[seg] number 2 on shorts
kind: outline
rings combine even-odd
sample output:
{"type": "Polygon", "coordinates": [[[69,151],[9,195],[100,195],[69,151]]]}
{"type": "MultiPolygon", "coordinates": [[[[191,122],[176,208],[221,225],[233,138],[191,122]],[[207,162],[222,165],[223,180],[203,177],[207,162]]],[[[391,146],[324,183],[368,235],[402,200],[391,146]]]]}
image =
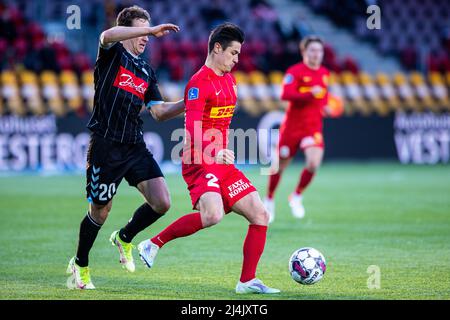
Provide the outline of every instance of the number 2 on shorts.
{"type": "Polygon", "coordinates": [[[216,183],[218,180],[218,179],[214,174],[210,173],[209,173],[205,176],[207,180],[208,178],[208,183],[206,184],[210,187],[213,187],[220,188],[218,184],[216,183]]]}

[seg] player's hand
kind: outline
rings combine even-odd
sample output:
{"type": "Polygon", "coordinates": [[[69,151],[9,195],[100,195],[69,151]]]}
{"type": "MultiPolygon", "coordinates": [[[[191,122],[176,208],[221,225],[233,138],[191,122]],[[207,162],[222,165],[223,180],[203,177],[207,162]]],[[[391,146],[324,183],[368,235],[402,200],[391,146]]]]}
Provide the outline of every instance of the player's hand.
{"type": "Polygon", "coordinates": [[[152,35],[156,37],[161,37],[170,33],[170,31],[177,32],[180,30],[180,27],[176,25],[172,24],[168,23],[170,24],[162,24],[151,27],[149,27],[149,35],[152,35]]]}
{"type": "Polygon", "coordinates": [[[219,151],[216,156],[216,163],[221,164],[233,164],[235,159],[235,157],[234,152],[228,149],[223,149],[219,151]]]}
{"type": "Polygon", "coordinates": [[[318,98],[322,97],[324,92],[324,88],[323,87],[319,85],[316,85],[311,88],[311,93],[312,93],[314,97],[318,98]]]}

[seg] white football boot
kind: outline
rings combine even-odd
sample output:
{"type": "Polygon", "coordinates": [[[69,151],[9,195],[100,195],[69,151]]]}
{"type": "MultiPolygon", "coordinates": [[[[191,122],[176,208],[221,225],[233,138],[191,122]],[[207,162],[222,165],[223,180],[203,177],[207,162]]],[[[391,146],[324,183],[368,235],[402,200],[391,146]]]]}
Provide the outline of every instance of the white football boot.
{"type": "Polygon", "coordinates": [[[249,281],[243,283],[239,281],[237,284],[236,289],[236,293],[241,294],[271,294],[280,293],[280,289],[271,288],[267,286],[260,280],[256,278],[249,281]]]}
{"type": "Polygon", "coordinates": [[[139,254],[141,259],[145,264],[148,268],[152,268],[154,261],[159,249],[159,247],[148,239],[139,243],[138,248],[139,254]]]}
{"type": "Polygon", "coordinates": [[[72,257],[68,265],[66,272],[68,274],[72,274],[67,278],[66,284],[69,289],[74,289],[89,290],[96,289],[92,282],[90,276],[89,267],[81,267],[77,265],[75,261],[75,257],[72,257]]]}
{"type": "Polygon", "coordinates": [[[125,269],[129,272],[133,272],[135,271],[135,267],[134,260],[132,254],[132,250],[134,246],[130,243],[127,243],[121,240],[119,234],[119,230],[117,230],[112,233],[109,240],[112,245],[117,247],[119,252],[120,257],[119,261],[125,269]]]}
{"type": "Polygon", "coordinates": [[[289,197],[289,206],[291,207],[291,211],[292,215],[296,218],[301,219],[305,216],[305,209],[302,202],[303,196],[295,193],[292,193],[289,197]]]}

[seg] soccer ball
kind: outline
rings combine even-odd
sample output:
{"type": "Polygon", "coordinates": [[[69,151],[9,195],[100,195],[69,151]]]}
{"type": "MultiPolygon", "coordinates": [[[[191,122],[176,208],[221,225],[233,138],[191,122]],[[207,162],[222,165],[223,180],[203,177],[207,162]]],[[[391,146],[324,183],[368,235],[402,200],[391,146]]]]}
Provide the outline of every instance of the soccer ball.
{"type": "Polygon", "coordinates": [[[289,260],[289,271],[291,276],[293,280],[301,284],[310,285],[319,282],[322,278],[326,270],[326,262],[324,256],[317,250],[313,248],[309,247],[305,247],[297,250],[292,254],[289,260]]]}

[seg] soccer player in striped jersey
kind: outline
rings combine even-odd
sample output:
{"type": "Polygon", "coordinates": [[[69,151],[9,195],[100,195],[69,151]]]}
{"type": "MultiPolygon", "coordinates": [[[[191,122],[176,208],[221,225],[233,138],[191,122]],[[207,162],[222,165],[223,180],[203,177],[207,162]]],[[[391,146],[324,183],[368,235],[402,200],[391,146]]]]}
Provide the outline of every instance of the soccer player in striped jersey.
{"type": "Polygon", "coordinates": [[[268,214],[255,188],[245,175],[234,166],[234,153],[226,147],[229,126],[234,113],[237,99],[236,81],[230,72],[237,63],[244,37],[244,33],[238,26],[227,23],[216,27],[210,34],[208,55],[205,64],[190,80],[186,87],[184,100],[186,105],[185,120],[186,137],[185,135],[182,163],[182,173],[190,193],[193,209],[199,211],[185,215],[174,222],[153,238],[142,242],[138,246],[139,254],[148,267],[152,267],[157,251],[173,239],[191,235],[200,230],[218,224],[226,214],[232,211],[245,217],[249,223],[247,234],[243,246],[243,261],[241,275],[236,287],[236,293],[244,293],[273,294],[281,291],[269,287],[256,277],[256,269],[265,246],[268,220],[268,214]]]}
{"type": "Polygon", "coordinates": [[[101,34],[98,54],[94,72],[95,93],[94,98],[94,110],[87,126],[92,132],[87,156],[86,187],[89,209],[80,226],[78,248],[75,256],[70,260],[67,270],[71,275],[67,283],[69,287],[80,289],[94,289],[88,265],[88,255],[100,229],[112,208],[112,200],[122,179],[126,179],[130,186],[136,187],[145,198],[145,202],[135,211],[133,216],[123,228],[112,233],[109,241],[119,249],[120,262],[128,271],[133,272],[135,267],[132,255],[132,240],[136,234],[150,225],[167,212],[170,206],[170,197],[163,174],[144,142],[140,114],[144,104],[156,120],[166,120],[176,116],[184,111],[184,100],[170,103],[164,102],[158,87],[155,72],[145,60],[139,57],[144,51],[150,36],[159,37],[166,35],[171,31],[178,32],[180,27],[172,24],[150,26],[150,17],[147,11],[136,6],[123,9],[119,14],[116,26],[105,31],[101,34]]]}

